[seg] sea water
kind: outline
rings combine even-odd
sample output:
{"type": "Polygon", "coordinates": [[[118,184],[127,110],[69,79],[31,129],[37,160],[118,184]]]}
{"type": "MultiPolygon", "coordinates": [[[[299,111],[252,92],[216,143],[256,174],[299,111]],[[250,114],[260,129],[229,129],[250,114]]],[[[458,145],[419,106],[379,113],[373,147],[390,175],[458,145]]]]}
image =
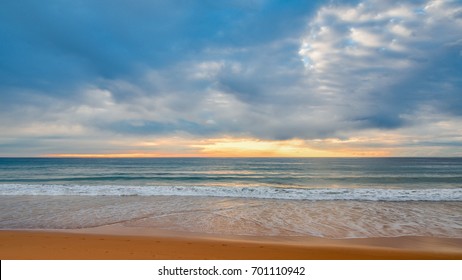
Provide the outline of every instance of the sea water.
{"type": "Polygon", "coordinates": [[[49,158],[0,158],[0,228],[37,228],[70,229],[94,227],[119,223],[129,227],[147,227],[176,231],[234,235],[315,236],[334,238],[376,237],[414,235],[421,236],[462,237],[462,158],[157,158],[117,159],[49,158]]]}

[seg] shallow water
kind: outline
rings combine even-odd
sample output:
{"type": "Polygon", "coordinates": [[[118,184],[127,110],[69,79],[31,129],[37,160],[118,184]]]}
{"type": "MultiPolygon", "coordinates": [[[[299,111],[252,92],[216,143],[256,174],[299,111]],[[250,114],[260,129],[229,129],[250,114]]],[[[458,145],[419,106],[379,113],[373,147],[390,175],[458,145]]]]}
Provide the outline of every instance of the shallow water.
{"type": "Polygon", "coordinates": [[[414,236],[462,237],[462,204],[458,202],[378,202],[356,201],[306,201],[284,200],[173,196],[129,197],[112,196],[98,197],[66,196],[0,196],[0,228],[29,228],[70,229],[94,227],[118,223],[131,227],[150,227],[160,229],[187,232],[233,235],[282,236],[315,236],[331,238],[358,238],[369,237],[414,236]]]}

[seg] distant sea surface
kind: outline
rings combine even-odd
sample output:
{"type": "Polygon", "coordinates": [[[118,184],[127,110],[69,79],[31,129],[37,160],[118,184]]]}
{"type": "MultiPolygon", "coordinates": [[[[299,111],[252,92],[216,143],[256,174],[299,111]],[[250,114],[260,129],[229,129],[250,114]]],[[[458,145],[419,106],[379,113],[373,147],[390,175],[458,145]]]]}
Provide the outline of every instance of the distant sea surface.
{"type": "Polygon", "coordinates": [[[462,158],[166,158],[106,159],[70,158],[0,158],[0,228],[74,228],[91,227],[119,223],[135,227],[153,227],[170,230],[237,235],[282,235],[299,236],[310,235],[334,238],[374,237],[411,235],[451,237],[462,237],[462,158]]]}

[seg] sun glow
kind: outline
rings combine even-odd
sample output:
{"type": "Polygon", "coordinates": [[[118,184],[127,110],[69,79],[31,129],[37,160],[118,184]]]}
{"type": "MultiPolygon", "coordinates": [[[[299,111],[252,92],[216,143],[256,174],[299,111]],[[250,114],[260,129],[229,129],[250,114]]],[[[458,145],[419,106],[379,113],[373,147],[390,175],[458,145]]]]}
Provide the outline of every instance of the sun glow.
{"type": "Polygon", "coordinates": [[[317,150],[309,148],[303,140],[291,140],[273,141],[253,139],[220,138],[222,139],[210,139],[201,141],[200,143],[192,146],[200,149],[201,153],[208,156],[225,156],[248,157],[329,157],[336,156],[335,154],[329,151],[317,150]]]}
{"type": "Polygon", "coordinates": [[[201,139],[182,139],[176,138],[151,140],[135,141],[130,144],[126,143],[125,147],[130,146],[131,150],[125,150],[121,146],[119,152],[83,153],[63,153],[49,154],[43,155],[49,157],[71,157],[94,158],[138,158],[161,157],[366,157],[389,156],[391,151],[387,150],[366,149],[358,147],[354,148],[350,146],[353,143],[362,142],[362,139],[352,139],[348,140],[330,139],[302,140],[303,139],[280,140],[266,140],[251,138],[239,138],[225,137],[223,138],[201,139]]]}

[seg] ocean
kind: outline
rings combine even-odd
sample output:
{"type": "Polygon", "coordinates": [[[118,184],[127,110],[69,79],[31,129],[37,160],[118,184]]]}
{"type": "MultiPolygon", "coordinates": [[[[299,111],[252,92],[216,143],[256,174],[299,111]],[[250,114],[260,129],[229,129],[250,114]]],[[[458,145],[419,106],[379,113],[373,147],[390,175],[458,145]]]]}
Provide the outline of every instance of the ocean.
{"type": "Polygon", "coordinates": [[[129,227],[148,228],[186,232],[226,235],[261,236],[314,236],[330,238],[349,238],[411,236],[462,237],[462,158],[116,158],[0,158],[0,229],[77,229],[119,224],[129,227]]]}

